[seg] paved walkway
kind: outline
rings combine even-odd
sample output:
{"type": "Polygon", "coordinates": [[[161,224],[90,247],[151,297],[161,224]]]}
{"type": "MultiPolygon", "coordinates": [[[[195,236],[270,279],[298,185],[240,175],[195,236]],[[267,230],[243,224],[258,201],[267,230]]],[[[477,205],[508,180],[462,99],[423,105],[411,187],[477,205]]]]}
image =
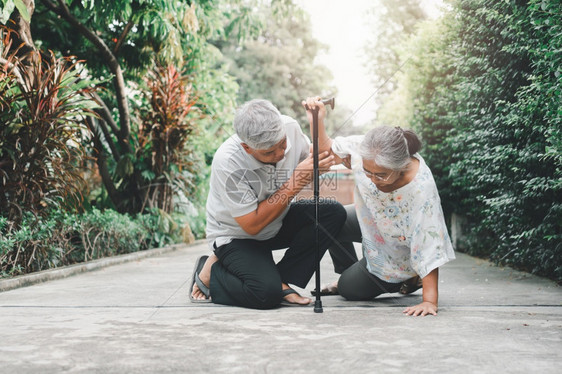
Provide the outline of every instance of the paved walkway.
{"type": "MultiPolygon", "coordinates": [[[[7,373],[287,373],[536,373],[559,373],[562,362],[562,289],[553,282],[506,268],[497,268],[484,261],[458,253],[456,260],[440,269],[440,311],[437,317],[409,317],[400,313],[404,307],[421,301],[421,290],[409,296],[388,295],[370,302],[347,302],[338,296],[323,297],[324,314],[314,314],[312,307],[282,307],[267,312],[206,304],[190,304],[188,298],[188,279],[197,256],[207,251],[205,243],[156,256],[44,283],[0,293],[0,373],[7,373]]],[[[326,257],[323,261],[323,282],[336,278],[326,257]]],[[[306,292],[314,287],[311,281],[306,292]]]]}

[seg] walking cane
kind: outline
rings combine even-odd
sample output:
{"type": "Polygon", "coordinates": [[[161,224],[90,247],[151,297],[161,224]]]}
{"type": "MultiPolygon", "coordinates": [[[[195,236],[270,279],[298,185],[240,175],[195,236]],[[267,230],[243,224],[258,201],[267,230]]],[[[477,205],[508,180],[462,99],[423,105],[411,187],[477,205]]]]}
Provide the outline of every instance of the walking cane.
{"type": "MultiPolygon", "coordinates": [[[[314,308],[314,313],[322,313],[323,309],[320,295],[321,291],[320,278],[320,256],[319,233],[319,160],[318,137],[318,115],[319,109],[317,108],[312,109],[313,121],[313,176],[314,192],[315,214],[315,234],[316,256],[316,298],[314,308]]],[[[333,111],[335,104],[335,98],[320,101],[325,105],[330,105],[333,111]]]]}

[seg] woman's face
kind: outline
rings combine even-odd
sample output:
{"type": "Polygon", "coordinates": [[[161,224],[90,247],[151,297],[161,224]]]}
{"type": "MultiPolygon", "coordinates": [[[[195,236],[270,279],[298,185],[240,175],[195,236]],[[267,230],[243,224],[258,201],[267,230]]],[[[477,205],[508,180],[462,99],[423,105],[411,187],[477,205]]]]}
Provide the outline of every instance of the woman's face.
{"type": "Polygon", "coordinates": [[[363,167],[363,171],[368,178],[378,187],[383,187],[388,186],[393,184],[397,181],[400,176],[400,172],[395,170],[384,168],[376,164],[374,161],[370,160],[362,159],[363,167]]]}

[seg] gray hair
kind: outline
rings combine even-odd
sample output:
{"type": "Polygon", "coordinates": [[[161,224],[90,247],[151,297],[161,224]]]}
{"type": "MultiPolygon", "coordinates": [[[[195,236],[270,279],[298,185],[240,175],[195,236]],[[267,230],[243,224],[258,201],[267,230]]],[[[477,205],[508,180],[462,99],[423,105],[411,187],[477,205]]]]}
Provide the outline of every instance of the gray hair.
{"type": "Polygon", "coordinates": [[[384,168],[399,171],[405,169],[409,164],[411,156],[418,152],[421,148],[421,142],[416,134],[410,130],[404,130],[399,127],[379,126],[369,131],[365,136],[360,146],[360,154],[362,158],[376,162],[376,164],[384,168]]]}
{"type": "Polygon", "coordinates": [[[254,149],[262,150],[271,148],[282,140],[286,136],[286,131],[279,111],[275,108],[271,102],[261,99],[256,99],[244,103],[237,111],[234,120],[234,128],[240,139],[250,147],[254,149]]]}

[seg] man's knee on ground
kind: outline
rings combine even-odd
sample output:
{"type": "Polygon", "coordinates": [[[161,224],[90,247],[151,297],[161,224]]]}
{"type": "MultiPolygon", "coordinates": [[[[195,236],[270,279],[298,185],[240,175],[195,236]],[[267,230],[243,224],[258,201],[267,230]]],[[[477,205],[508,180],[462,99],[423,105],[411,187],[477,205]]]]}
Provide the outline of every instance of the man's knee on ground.
{"type": "Polygon", "coordinates": [[[246,296],[251,308],[260,309],[269,309],[277,307],[281,302],[283,298],[282,295],[282,291],[281,282],[264,281],[264,282],[249,284],[246,285],[246,296]]]}

